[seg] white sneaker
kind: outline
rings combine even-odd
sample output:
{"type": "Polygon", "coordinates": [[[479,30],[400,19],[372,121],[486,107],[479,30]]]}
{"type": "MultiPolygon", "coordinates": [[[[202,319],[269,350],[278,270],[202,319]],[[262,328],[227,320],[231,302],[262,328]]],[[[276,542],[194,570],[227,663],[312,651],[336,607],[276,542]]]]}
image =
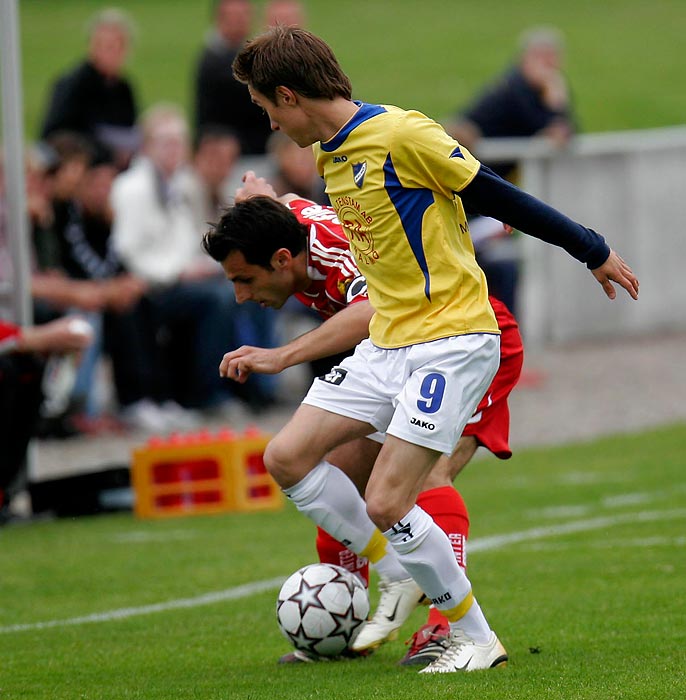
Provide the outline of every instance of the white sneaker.
{"type": "Polygon", "coordinates": [[[171,400],[167,400],[158,407],[160,411],[167,423],[167,426],[169,430],[189,431],[198,429],[201,425],[201,421],[198,413],[192,410],[184,408],[177,403],[171,400]]]}
{"type": "Polygon", "coordinates": [[[413,579],[409,578],[398,581],[380,581],[379,586],[381,595],[377,609],[371,619],[363,624],[351,647],[355,651],[359,651],[376,648],[386,641],[392,641],[396,639],[400,628],[419,604],[427,600],[426,596],[413,579]]]}
{"type": "Polygon", "coordinates": [[[126,407],[120,412],[120,419],[132,429],[154,434],[165,433],[168,429],[168,423],[156,404],[147,399],[142,399],[126,407]]]}
{"type": "Polygon", "coordinates": [[[482,645],[475,642],[461,630],[455,630],[451,634],[448,646],[441,656],[425,668],[419,673],[448,673],[462,671],[482,670],[506,665],[508,658],[506,650],[492,631],[489,643],[482,645]]]}

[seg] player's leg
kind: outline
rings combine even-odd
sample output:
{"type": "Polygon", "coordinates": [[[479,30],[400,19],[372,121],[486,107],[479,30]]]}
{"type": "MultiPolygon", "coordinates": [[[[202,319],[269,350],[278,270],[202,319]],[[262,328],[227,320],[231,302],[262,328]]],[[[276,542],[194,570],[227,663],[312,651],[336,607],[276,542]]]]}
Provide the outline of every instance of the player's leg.
{"type": "MultiPolygon", "coordinates": [[[[327,461],[339,468],[351,479],[360,494],[364,493],[367,481],[375,460],[380,449],[380,443],[365,438],[353,440],[340,446],[327,455],[327,461]]],[[[320,527],[317,527],[316,547],[320,562],[335,564],[347,569],[361,577],[367,587],[369,583],[369,560],[354,553],[349,548],[320,527]]]]}
{"type": "Polygon", "coordinates": [[[382,449],[367,487],[367,506],[370,516],[390,541],[401,563],[419,584],[438,608],[449,613],[454,621],[466,617],[463,622],[471,636],[486,640],[491,630],[471,602],[471,585],[457,565],[449,540],[426,512],[415,503],[425,475],[430,471],[439,456],[437,452],[389,435],[382,449]],[[468,613],[473,606],[474,612],[468,613]]]}
{"type": "MultiPolygon", "coordinates": [[[[384,531],[399,557],[400,562],[427,594],[436,608],[448,618],[451,635],[442,655],[426,668],[425,672],[449,672],[487,668],[504,663],[507,659],[506,652],[490,627],[472,591],[469,579],[456,562],[449,540],[428,514],[418,506],[413,506],[384,531]]],[[[408,470],[422,463],[419,446],[408,449],[406,442],[395,446],[390,435],[374,470],[381,466],[380,482],[368,485],[368,508],[372,518],[381,529],[397,516],[398,510],[384,507],[375,497],[373,488],[385,488],[378,485],[401,482],[408,470]],[[385,447],[397,447],[385,455],[385,447]],[[403,456],[408,460],[403,465],[403,456]],[[390,473],[383,467],[390,467],[390,473]]],[[[398,499],[404,508],[407,504],[403,499],[398,499]]]]}
{"type": "Polygon", "coordinates": [[[372,427],[357,420],[308,405],[302,404],[286,426],[274,437],[265,450],[264,461],[266,468],[299,510],[336,538],[350,543],[350,548],[358,554],[364,555],[373,538],[377,547],[383,544],[383,540],[367,515],[364,502],[351,480],[340,470],[324,459],[325,455],[339,444],[373,431],[372,427]]]}
{"type": "MultiPolygon", "coordinates": [[[[473,436],[462,435],[452,456],[442,455],[436,463],[424,483],[424,488],[417,498],[417,505],[427,512],[448,537],[456,560],[459,566],[466,570],[466,543],[469,532],[469,515],[462,497],[452,484],[455,475],[461,471],[471,459],[479,445],[473,436]]],[[[450,635],[449,622],[442,612],[432,605],[429,609],[427,622],[418,629],[406,643],[410,647],[399,663],[406,666],[425,666],[438,658],[446,649],[450,635]]]]}
{"type": "MultiPolygon", "coordinates": [[[[508,403],[509,396],[519,380],[523,362],[523,345],[516,320],[502,303],[491,297],[491,301],[501,332],[500,355],[500,365],[491,385],[464,429],[456,450],[449,458],[442,457],[425,482],[425,489],[418,502],[431,513],[430,506],[422,503],[422,498],[430,497],[434,489],[438,489],[435,493],[450,493],[443,488],[451,483],[470,461],[478,446],[485,447],[500,459],[510,458],[509,436],[510,418],[508,403]]],[[[427,625],[422,626],[411,638],[411,646],[401,663],[407,665],[424,665],[442,652],[447,634],[447,620],[442,619],[440,611],[431,608],[427,625]]],[[[459,533],[460,520],[454,521],[451,526],[452,514],[445,519],[433,512],[432,516],[446,531],[459,533]]],[[[464,551],[454,547],[458,562],[465,566],[464,551]]],[[[463,536],[467,537],[468,520],[464,520],[463,536]]],[[[457,542],[460,535],[448,535],[457,542]]],[[[437,507],[448,512],[452,509],[437,507]]]]}
{"type": "Polygon", "coordinates": [[[466,336],[412,347],[406,357],[407,366],[413,370],[398,396],[395,413],[387,431],[387,437],[366,488],[367,508],[372,519],[392,544],[402,564],[438,608],[444,611],[451,624],[451,644],[441,659],[447,661],[439,667],[436,661],[428,672],[482,668],[503,660],[504,652],[471,592],[471,584],[456,562],[448,539],[427,513],[414,504],[425,478],[441,452],[452,452],[466,422],[490,383],[498,364],[498,339],[485,336],[466,336]]]}
{"type": "MultiPolygon", "coordinates": [[[[507,459],[512,455],[509,444],[510,416],[508,402],[509,395],[516,385],[520,377],[523,361],[523,348],[522,341],[516,321],[504,305],[495,299],[491,299],[501,332],[500,364],[496,375],[474,414],[465,427],[457,450],[445,464],[448,471],[442,474],[437,471],[433,476],[454,479],[469,462],[478,445],[485,447],[500,459],[507,459]]],[[[446,642],[439,625],[441,620],[436,617],[437,611],[431,611],[430,620],[434,627],[428,627],[430,639],[424,641],[427,657],[439,652],[446,642]]],[[[439,668],[433,670],[440,672],[453,670],[454,663],[449,663],[451,655],[447,655],[443,667],[437,662],[439,668]]],[[[419,663],[423,664],[421,648],[414,650],[419,663]]],[[[422,641],[418,634],[414,638],[420,648],[422,641]]]]}
{"type": "MultiPolygon", "coordinates": [[[[350,441],[334,449],[326,456],[326,460],[340,469],[351,479],[359,493],[363,493],[368,478],[381,445],[377,442],[363,438],[350,441]]],[[[369,582],[369,560],[365,557],[357,554],[322,528],[317,526],[316,547],[320,562],[338,565],[358,575],[365,581],[366,586],[369,582]]],[[[308,663],[323,660],[331,660],[327,657],[320,657],[316,654],[295,650],[282,655],[278,661],[283,664],[308,663]]],[[[382,537],[380,541],[385,545],[385,551],[380,549],[373,555],[375,559],[384,558],[390,547],[382,537]]],[[[342,658],[353,658],[360,655],[348,649],[342,658]]],[[[407,578],[407,573],[401,568],[401,578],[407,578]]]]}
{"type": "Polygon", "coordinates": [[[380,385],[371,366],[383,367],[384,353],[379,353],[368,340],[356,347],[355,353],[326,375],[315,380],[303,402],[290,421],[269,444],[264,455],[265,465],[297,508],[336,539],[344,541],[355,554],[373,559],[382,556],[387,546],[386,541],[367,515],[364,502],[350,479],[341,471],[324,458],[331,450],[352,440],[385,428],[392,414],[392,396],[386,386],[380,385]]]}

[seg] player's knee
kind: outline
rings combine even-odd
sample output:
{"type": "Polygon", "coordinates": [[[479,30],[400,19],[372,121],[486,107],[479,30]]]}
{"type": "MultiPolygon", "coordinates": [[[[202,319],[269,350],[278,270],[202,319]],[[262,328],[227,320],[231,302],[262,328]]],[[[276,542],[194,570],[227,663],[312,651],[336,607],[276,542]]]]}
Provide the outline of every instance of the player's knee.
{"type": "Polygon", "coordinates": [[[280,487],[284,489],[292,487],[302,479],[319,463],[320,459],[319,455],[313,455],[302,449],[302,446],[283,436],[278,435],[268,443],[263,456],[264,466],[280,487]]]}
{"type": "Polygon", "coordinates": [[[374,524],[383,532],[389,529],[401,519],[406,514],[409,509],[403,509],[403,506],[394,499],[380,492],[368,492],[366,495],[366,501],[367,513],[374,524]]]}
{"type": "Polygon", "coordinates": [[[271,440],[266,447],[263,457],[264,466],[269,473],[282,488],[287,488],[293,485],[297,480],[295,477],[292,459],[287,449],[282,444],[278,437],[271,440]]]}

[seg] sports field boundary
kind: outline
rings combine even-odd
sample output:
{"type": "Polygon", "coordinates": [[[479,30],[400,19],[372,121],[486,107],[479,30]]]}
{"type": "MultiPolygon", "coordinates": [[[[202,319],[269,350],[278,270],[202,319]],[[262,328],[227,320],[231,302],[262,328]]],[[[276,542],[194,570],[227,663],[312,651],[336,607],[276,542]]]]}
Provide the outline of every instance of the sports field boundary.
{"type": "MultiPolygon", "coordinates": [[[[0,634],[6,634],[49,629],[53,628],[114,621],[180,609],[186,609],[246,598],[256,594],[278,588],[290,573],[283,576],[244,584],[220,591],[212,592],[190,598],[184,598],[141,606],[123,608],[70,618],[29,623],[0,626],[0,634]]],[[[661,511],[657,510],[626,513],[575,520],[496,535],[476,538],[468,544],[468,554],[496,550],[508,545],[539,540],[566,534],[597,530],[627,523],[646,522],[686,518],[686,508],[661,511]]]]}

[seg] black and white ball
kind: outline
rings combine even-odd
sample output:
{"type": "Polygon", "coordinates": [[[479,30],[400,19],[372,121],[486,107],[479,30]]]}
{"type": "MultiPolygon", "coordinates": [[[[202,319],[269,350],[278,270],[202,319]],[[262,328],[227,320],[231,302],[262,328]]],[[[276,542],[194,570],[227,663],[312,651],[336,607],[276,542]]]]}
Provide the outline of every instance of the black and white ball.
{"type": "Polygon", "coordinates": [[[340,566],[319,563],[306,566],[291,575],[284,583],[279,593],[276,607],[279,626],[283,634],[297,649],[323,656],[335,656],[341,654],[352,643],[369,612],[370,605],[367,591],[361,580],[354,574],[340,566]]]}

